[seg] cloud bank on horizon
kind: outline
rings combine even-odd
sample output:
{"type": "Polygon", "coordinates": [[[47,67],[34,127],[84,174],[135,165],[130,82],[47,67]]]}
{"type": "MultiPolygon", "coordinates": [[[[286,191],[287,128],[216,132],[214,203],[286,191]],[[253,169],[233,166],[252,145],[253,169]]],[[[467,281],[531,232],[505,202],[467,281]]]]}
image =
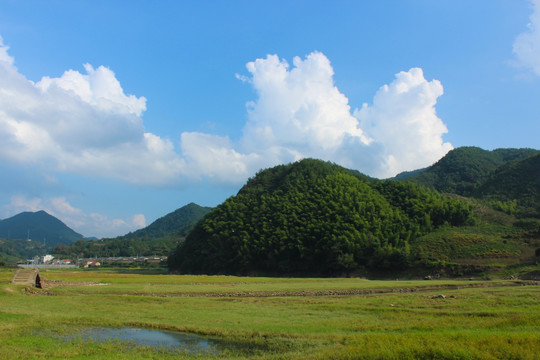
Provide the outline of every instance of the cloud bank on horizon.
{"type": "Polygon", "coordinates": [[[146,98],[125,94],[113,71],[103,66],[95,68],[88,64],[84,65],[85,73],[67,69],[59,78],[44,77],[35,84],[18,71],[6,45],[0,40],[0,135],[3,140],[0,144],[0,159],[10,164],[36,167],[50,173],[71,173],[86,176],[109,177],[136,184],[155,186],[186,186],[185,179],[196,180],[206,178],[216,182],[240,184],[261,168],[311,157],[332,161],[377,177],[390,177],[401,171],[424,167],[436,161],[452,148],[451,144],[443,142],[442,136],[448,130],[435,111],[436,100],[444,91],[438,80],[427,81],[419,67],[399,73],[391,83],[381,87],[374,97],[373,102],[351,112],[347,97],[335,86],[333,79],[334,71],[328,58],[320,52],[314,52],[302,59],[295,56],[292,67],[275,54],[247,63],[248,76],[237,76],[254,87],[259,98],[247,104],[248,118],[239,141],[233,142],[226,136],[193,132],[182,132],[178,145],[169,139],[145,131],[142,116],[146,108],[146,98]]]}

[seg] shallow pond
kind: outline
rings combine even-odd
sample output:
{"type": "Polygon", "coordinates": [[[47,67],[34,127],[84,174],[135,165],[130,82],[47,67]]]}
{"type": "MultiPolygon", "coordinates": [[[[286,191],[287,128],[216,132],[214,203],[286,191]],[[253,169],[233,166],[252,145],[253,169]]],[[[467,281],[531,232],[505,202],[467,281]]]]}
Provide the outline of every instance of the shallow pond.
{"type": "Polygon", "coordinates": [[[94,328],[81,329],[75,334],[66,337],[67,340],[80,339],[84,341],[103,342],[114,341],[131,343],[137,346],[149,346],[162,349],[179,350],[183,350],[195,354],[216,354],[220,352],[219,348],[221,343],[206,337],[194,334],[175,332],[152,330],[133,328],[111,328],[98,327],[94,328]]]}

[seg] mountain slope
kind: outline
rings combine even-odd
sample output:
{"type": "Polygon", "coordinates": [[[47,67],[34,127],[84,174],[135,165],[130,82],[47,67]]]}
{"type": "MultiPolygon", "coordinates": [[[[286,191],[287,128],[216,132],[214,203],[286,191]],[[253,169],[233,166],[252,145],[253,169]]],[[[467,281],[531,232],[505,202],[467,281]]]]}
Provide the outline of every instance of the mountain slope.
{"type": "Polygon", "coordinates": [[[44,211],[36,212],[24,212],[7,219],[0,221],[0,238],[13,239],[25,239],[30,238],[38,241],[45,242],[47,246],[54,246],[58,244],[69,244],[84,238],[81,234],[75,232],[58,219],[44,211]]]}
{"type": "Polygon", "coordinates": [[[468,222],[471,210],[468,204],[413,185],[388,181],[377,181],[336,165],[312,159],[306,159],[293,164],[278,166],[261,172],[241,189],[237,195],[228,199],[207,215],[192,231],[169,259],[170,270],[187,273],[266,274],[282,275],[287,274],[320,274],[324,275],[347,273],[363,267],[398,268],[406,266],[409,259],[409,241],[444,224],[461,225],[468,222]]]}
{"type": "Polygon", "coordinates": [[[176,235],[185,236],[192,227],[197,222],[213,208],[200,206],[194,203],[190,203],[156,220],[151,224],[144,228],[128,234],[123,237],[126,238],[155,238],[164,237],[172,235],[176,235]]]}
{"type": "Polygon", "coordinates": [[[540,153],[540,151],[532,149],[498,149],[491,151],[486,150],[476,147],[461,147],[453,150],[433,165],[419,172],[413,172],[406,174],[400,174],[394,179],[400,179],[407,178],[407,180],[425,186],[433,188],[441,192],[448,193],[452,193],[464,196],[470,196],[475,190],[477,186],[488,178],[490,174],[503,165],[525,159],[529,157],[540,153]]]}
{"type": "Polygon", "coordinates": [[[500,167],[482,182],[478,186],[473,193],[474,197],[493,199],[505,201],[512,200],[516,200],[520,205],[535,209],[540,215],[540,154],[518,161],[508,163],[500,167]]]}
{"type": "Polygon", "coordinates": [[[28,240],[12,239],[4,239],[0,238],[0,260],[6,263],[14,264],[18,261],[23,260],[30,259],[37,255],[45,255],[48,251],[48,247],[44,245],[42,241],[33,240],[27,241],[28,240]]]}
{"type": "Polygon", "coordinates": [[[114,238],[107,238],[99,240],[81,241],[72,244],[68,246],[62,245],[58,246],[51,251],[53,255],[64,257],[95,257],[128,256],[167,255],[171,252],[200,219],[212,209],[208,207],[202,207],[193,203],[191,203],[183,207],[158,219],[147,227],[126,235],[114,238]]]}

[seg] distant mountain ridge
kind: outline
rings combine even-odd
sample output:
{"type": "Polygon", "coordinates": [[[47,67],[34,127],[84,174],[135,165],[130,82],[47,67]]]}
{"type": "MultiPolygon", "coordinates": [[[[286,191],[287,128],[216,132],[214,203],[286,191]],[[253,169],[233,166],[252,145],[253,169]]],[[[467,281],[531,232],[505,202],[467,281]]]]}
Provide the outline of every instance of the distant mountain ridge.
{"type": "Polygon", "coordinates": [[[11,239],[25,239],[29,238],[34,240],[43,242],[50,246],[54,246],[60,244],[69,244],[84,239],[84,236],[74,231],[57,218],[42,210],[35,212],[23,212],[4,220],[0,220],[0,238],[11,239]]]}
{"type": "MultiPolygon", "coordinates": [[[[472,196],[482,194],[476,190],[485,182],[488,182],[490,177],[494,175],[497,170],[504,166],[523,161],[533,156],[540,154],[540,150],[530,149],[498,149],[490,151],[475,147],[460,147],[451,151],[436,163],[431,166],[424,169],[399,174],[393,179],[400,180],[407,180],[425,186],[429,187],[444,193],[452,193],[464,196],[472,196]]],[[[514,171],[518,171],[518,168],[513,167],[514,171]]]]}
{"type": "Polygon", "coordinates": [[[184,238],[197,222],[205,216],[213,208],[200,206],[194,203],[190,203],[158,219],[148,226],[144,228],[128,234],[114,238],[106,238],[98,240],[80,241],[74,243],[68,246],[62,245],[55,247],[52,251],[53,255],[65,257],[99,257],[149,255],[168,255],[184,238]]]}

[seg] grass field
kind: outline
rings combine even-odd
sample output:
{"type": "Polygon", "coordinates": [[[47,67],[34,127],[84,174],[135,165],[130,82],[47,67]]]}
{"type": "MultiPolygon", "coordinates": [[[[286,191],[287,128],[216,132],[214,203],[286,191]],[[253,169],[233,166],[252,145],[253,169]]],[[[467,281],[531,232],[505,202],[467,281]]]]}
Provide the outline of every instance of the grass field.
{"type": "Polygon", "coordinates": [[[154,274],[110,270],[106,271],[58,270],[41,271],[41,275],[57,286],[47,289],[28,289],[23,286],[9,284],[15,269],[0,269],[0,359],[174,359],[184,358],[275,359],[538,359],[540,352],[540,286],[504,281],[489,282],[460,280],[414,281],[371,281],[360,279],[261,278],[222,276],[189,276],[154,274]],[[209,336],[222,342],[221,352],[215,355],[190,353],[117,342],[101,343],[70,336],[87,327],[131,327],[189,332],[209,336]]]}

